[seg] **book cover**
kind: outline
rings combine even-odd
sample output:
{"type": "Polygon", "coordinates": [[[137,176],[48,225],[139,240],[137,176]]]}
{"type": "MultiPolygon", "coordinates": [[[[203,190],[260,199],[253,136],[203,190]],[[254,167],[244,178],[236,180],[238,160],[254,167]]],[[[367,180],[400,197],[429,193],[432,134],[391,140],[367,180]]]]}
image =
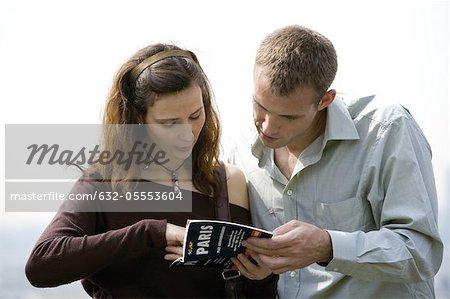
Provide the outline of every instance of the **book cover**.
{"type": "Polygon", "coordinates": [[[183,256],[172,263],[171,266],[202,266],[215,267],[227,269],[231,268],[233,264],[230,258],[237,256],[240,252],[245,254],[246,248],[240,243],[244,240],[250,237],[271,238],[272,234],[271,232],[245,225],[230,222],[214,220],[190,220],[187,225],[183,246],[183,256]]]}

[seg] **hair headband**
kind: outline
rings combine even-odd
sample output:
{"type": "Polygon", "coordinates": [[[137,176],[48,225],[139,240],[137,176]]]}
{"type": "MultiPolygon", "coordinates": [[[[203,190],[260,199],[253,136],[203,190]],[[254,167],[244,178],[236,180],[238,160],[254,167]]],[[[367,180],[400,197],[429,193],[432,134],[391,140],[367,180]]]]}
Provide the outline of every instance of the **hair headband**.
{"type": "Polygon", "coordinates": [[[191,52],[183,50],[177,50],[173,49],[175,50],[165,50],[157,53],[147,58],[140,63],[132,70],[130,74],[132,82],[134,82],[135,83],[139,76],[146,68],[155,63],[166,58],[171,57],[184,57],[193,60],[193,57],[191,52]]]}

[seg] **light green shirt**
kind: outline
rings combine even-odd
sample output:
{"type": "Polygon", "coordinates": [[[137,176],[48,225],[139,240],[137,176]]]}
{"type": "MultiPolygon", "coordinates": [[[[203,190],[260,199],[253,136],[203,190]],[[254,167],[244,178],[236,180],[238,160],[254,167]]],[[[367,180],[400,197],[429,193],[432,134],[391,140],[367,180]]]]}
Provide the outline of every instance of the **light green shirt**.
{"type": "Polygon", "coordinates": [[[433,278],[441,265],[443,249],[437,226],[437,199],[429,144],[412,116],[400,105],[377,107],[377,102],[372,96],[355,100],[347,106],[341,98],[336,98],[327,110],[327,122],[324,134],[319,137],[299,156],[291,178],[287,179],[274,163],[274,151],[263,146],[258,137],[254,143],[234,149],[229,162],[239,165],[247,176],[253,225],[269,230],[295,219],[310,223],[325,229],[330,233],[333,249],[333,258],[326,268],[314,263],[308,267],[285,273],[280,276],[278,292],[280,299],[307,298],[434,298],[433,278]]]}

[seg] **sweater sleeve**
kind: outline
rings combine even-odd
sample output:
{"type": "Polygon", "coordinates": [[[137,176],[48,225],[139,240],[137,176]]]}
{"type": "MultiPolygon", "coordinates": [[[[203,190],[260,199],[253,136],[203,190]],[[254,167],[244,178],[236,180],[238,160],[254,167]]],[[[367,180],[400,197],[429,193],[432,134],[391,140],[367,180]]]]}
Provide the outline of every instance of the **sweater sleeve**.
{"type": "MultiPolygon", "coordinates": [[[[164,248],[166,245],[165,232],[167,224],[166,220],[156,220],[146,219],[116,230],[110,230],[103,233],[98,233],[98,227],[101,220],[101,213],[93,212],[74,212],[61,209],[47,227],[35,245],[27,262],[25,269],[26,276],[32,285],[38,287],[52,287],[72,282],[92,275],[104,268],[116,264],[123,263],[126,259],[144,254],[151,248],[164,248]]],[[[82,184],[78,181],[73,190],[77,189],[85,193],[93,191],[93,186],[89,184],[82,184]]]]}

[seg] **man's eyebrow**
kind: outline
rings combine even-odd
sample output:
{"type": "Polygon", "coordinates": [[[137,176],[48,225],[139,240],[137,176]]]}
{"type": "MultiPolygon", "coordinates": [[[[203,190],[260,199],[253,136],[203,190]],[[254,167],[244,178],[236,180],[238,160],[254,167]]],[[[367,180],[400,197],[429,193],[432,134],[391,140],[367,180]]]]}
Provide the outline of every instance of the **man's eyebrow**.
{"type": "MultiPolygon", "coordinates": [[[[274,113],[275,114],[282,117],[289,118],[298,118],[302,116],[303,115],[295,114],[280,114],[274,113]]],[[[253,102],[259,106],[262,109],[270,113],[273,113],[268,110],[260,103],[256,100],[254,96],[253,97],[253,102]]]]}
{"type": "Polygon", "coordinates": [[[256,100],[254,96],[253,97],[253,102],[257,104],[258,106],[267,111],[268,111],[265,107],[256,100]]]}

